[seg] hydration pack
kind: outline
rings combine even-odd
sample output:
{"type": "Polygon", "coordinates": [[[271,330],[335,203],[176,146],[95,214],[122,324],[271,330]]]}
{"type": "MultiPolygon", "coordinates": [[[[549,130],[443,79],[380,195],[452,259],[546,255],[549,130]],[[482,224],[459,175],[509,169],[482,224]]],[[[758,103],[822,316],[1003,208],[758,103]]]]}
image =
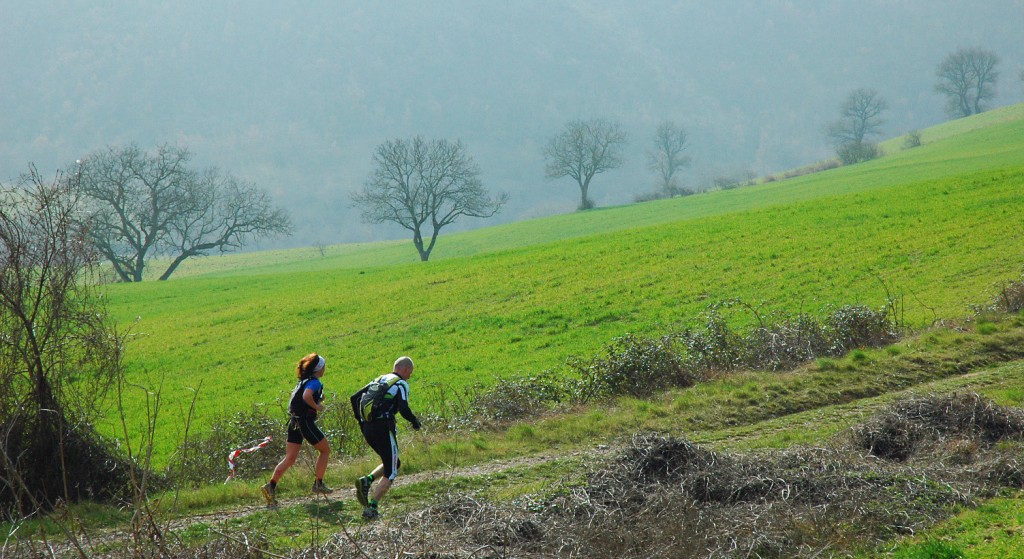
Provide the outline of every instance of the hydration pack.
{"type": "Polygon", "coordinates": [[[361,422],[365,422],[373,420],[379,415],[387,400],[389,400],[389,390],[402,378],[396,374],[389,374],[369,383],[360,391],[356,417],[361,422]]]}

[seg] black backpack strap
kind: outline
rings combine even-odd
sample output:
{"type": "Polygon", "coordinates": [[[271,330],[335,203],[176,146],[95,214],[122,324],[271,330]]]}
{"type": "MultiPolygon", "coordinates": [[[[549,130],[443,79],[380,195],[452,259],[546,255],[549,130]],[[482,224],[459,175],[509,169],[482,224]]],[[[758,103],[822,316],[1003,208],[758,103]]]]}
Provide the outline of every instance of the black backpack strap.
{"type": "Polygon", "coordinates": [[[350,396],[350,402],[354,416],[360,424],[364,422],[360,412],[360,404],[363,394],[365,394],[369,387],[369,384],[368,384],[350,396]]]}

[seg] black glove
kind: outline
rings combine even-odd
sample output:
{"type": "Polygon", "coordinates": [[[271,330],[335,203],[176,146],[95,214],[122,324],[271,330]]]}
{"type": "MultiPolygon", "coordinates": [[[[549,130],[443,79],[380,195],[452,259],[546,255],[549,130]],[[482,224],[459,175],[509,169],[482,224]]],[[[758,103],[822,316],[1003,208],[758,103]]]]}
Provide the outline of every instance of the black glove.
{"type": "Polygon", "coordinates": [[[413,429],[417,431],[420,430],[422,426],[420,422],[418,421],[417,421],[413,423],[412,424],[413,429]]]}

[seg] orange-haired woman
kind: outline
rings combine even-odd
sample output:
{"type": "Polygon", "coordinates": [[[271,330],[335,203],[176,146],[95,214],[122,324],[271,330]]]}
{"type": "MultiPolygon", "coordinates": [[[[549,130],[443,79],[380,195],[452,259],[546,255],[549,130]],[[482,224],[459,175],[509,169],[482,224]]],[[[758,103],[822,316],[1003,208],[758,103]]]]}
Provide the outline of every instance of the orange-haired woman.
{"type": "Polygon", "coordinates": [[[276,467],[270,481],[261,488],[269,507],[276,505],[276,487],[279,480],[297,459],[303,440],[311,444],[318,452],[315,470],[315,480],[311,488],[312,493],[326,494],[334,491],[323,483],[323,479],[329,460],[330,448],[328,439],[316,424],[317,414],[324,410],[323,399],[323,385],[320,379],[324,375],[326,364],[325,358],[316,353],[305,355],[299,362],[296,371],[298,382],[290,397],[289,404],[290,419],[288,423],[286,453],[285,457],[276,467]]]}

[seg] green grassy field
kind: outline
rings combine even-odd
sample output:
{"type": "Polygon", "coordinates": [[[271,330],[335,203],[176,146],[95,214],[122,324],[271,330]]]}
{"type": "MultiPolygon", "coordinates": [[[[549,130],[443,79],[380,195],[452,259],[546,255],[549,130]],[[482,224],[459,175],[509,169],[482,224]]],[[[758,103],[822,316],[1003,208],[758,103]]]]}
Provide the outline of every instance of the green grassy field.
{"type": "MultiPolygon", "coordinates": [[[[830,305],[858,303],[876,307],[885,302],[886,287],[903,297],[908,322],[915,326],[968,314],[968,304],[986,302],[999,281],[1019,277],[1024,240],[1018,223],[1024,203],[1024,112],[1019,105],[985,114],[983,124],[960,121],[921,133],[926,144],[861,165],[729,191],[539,219],[441,237],[432,262],[420,263],[409,241],[327,247],[324,257],[311,248],[210,258],[190,263],[172,281],[110,285],[110,312],[131,335],[126,360],[132,381],[162,393],[161,439],[156,450],[158,463],[170,457],[195,388],[199,388],[195,425],[200,429],[216,417],[262,404],[278,410],[294,382],[294,365],[302,354],[317,350],[328,358],[326,385],[339,413],[345,413],[345,397],[372,376],[387,371],[396,356],[409,353],[417,362],[413,398],[431,398],[431,386],[491,381],[497,375],[525,374],[558,367],[570,356],[596,355],[611,339],[627,332],[656,335],[678,330],[711,303],[734,298],[769,308],[816,312],[830,305]]],[[[144,415],[140,390],[127,409],[136,428],[144,415]]]]}

